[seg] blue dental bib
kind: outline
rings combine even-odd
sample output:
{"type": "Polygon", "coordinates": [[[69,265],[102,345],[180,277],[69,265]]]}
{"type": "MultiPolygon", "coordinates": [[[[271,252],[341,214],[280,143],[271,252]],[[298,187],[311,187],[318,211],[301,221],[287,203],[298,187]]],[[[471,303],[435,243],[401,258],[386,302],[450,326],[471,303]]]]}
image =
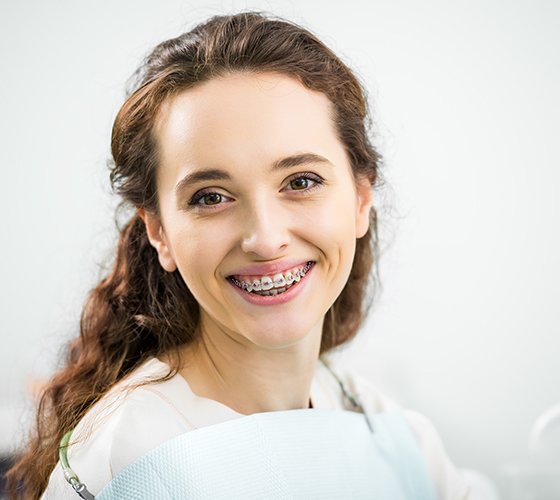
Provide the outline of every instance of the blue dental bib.
{"type": "Polygon", "coordinates": [[[414,434],[401,414],[397,412],[380,413],[370,417],[372,432],[364,414],[345,410],[302,409],[259,413],[188,432],[166,442],[123,469],[95,498],[99,500],[133,499],[170,500],[269,499],[274,500],[317,499],[436,500],[436,494],[414,434]]]}

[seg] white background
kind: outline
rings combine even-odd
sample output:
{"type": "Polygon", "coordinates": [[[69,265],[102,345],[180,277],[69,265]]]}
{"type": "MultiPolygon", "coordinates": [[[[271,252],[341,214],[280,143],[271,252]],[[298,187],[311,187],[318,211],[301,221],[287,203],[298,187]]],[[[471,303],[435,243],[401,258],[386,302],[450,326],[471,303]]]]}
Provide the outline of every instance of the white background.
{"type": "Polygon", "coordinates": [[[560,157],[558,146],[560,99],[560,2],[548,1],[324,1],[213,2],[195,1],[19,1],[0,3],[0,119],[1,211],[0,308],[2,341],[0,359],[1,448],[13,446],[27,383],[51,372],[63,342],[76,334],[80,309],[86,293],[101,277],[100,264],[111,258],[115,233],[107,168],[111,123],[123,99],[125,82],[145,54],[158,42],[176,35],[208,16],[252,7],[285,16],[312,29],[360,75],[370,93],[388,188],[378,192],[384,251],[379,267],[384,288],[362,333],[342,357],[403,404],[426,414],[436,425],[455,464],[484,472],[504,489],[503,465],[527,460],[527,437],[534,419],[560,399],[560,263],[560,157]]]}

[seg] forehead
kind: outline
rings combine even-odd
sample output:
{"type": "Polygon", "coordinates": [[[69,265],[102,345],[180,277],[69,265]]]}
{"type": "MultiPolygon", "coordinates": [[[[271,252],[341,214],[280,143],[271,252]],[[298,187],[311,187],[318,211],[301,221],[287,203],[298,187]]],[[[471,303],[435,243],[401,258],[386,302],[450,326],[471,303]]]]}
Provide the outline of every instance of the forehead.
{"type": "Polygon", "coordinates": [[[160,155],[160,162],[173,171],[187,164],[220,166],[241,164],[266,165],[280,157],[303,151],[310,151],[324,156],[340,154],[341,146],[334,127],[332,105],[324,94],[310,90],[292,77],[271,73],[238,73],[216,78],[180,93],[166,101],[161,108],[154,129],[160,155]]]}

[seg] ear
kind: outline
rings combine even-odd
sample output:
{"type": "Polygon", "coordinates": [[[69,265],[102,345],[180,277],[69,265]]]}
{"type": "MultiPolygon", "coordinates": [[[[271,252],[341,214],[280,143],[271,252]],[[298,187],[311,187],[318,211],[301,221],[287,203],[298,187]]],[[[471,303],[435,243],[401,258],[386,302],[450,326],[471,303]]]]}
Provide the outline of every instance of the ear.
{"type": "Polygon", "coordinates": [[[360,238],[364,236],[369,228],[370,218],[370,212],[373,201],[373,196],[372,187],[369,181],[366,177],[361,177],[356,181],[357,195],[356,220],[356,238],[360,238]]]}
{"type": "Polygon", "coordinates": [[[163,269],[168,272],[172,272],[176,270],[177,266],[167,241],[163,226],[159,217],[155,214],[148,212],[143,209],[138,208],[137,210],[139,215],[142,219],[146,227],[147,235],[151,245],[155,248],[158,254],[159,261],[163,269]]]}

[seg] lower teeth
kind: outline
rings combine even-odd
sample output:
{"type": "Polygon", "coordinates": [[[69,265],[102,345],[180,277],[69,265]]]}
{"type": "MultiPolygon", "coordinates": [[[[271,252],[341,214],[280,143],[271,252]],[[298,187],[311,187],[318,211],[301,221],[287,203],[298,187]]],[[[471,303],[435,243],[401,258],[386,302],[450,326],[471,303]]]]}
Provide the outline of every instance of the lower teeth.
{"type": "Polygon", "coordinates": [[[263,296],[275,295],[280,294],[284,292],[293,285],[288,285],[285,287],[280,288],[276,289],[272,289],[267,291],[253,291],[249,293],[252,293],[257,294],[263,296]]]}

